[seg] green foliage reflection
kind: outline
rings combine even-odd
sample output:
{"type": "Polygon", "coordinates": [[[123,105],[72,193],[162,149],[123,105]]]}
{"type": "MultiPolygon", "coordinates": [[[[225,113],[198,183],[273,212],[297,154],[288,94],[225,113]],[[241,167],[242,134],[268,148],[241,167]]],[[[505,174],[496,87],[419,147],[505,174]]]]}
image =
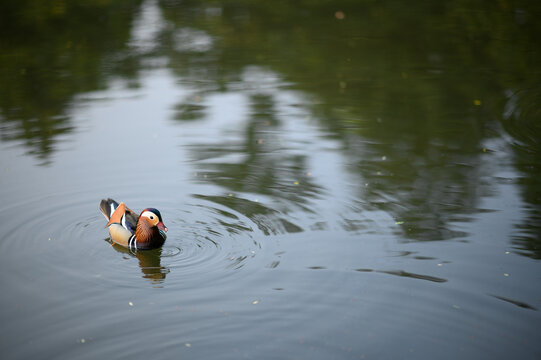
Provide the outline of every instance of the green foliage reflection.
{"type": "Polygon", "coordinates": [[[179,100],[175,117],[179,122],[202,120],[208,115],[204,97],[227,92],[239,92],[248,96],[250,109],[243,140],[235,144],[197,145],[193,155],[211,158],[219,154],[246,153],[242,160],[205,162],[199,170],[209,174],[208,180],[230,192],[249,192],[271,197],[287,209],[291,203],[309,212],[310,198],[319,196],[323,190],[305,174],[309,173],[307,155],[279,150],[278,140],[269,129],[281,130],[284,119],[276,114],[276,98],[243,79],[247,68],[256,67],[280,74],[280,82],[272,85],[275,90],[288,89],[311,95],[310,100],[303,104],[326,135],[340,141],[348,162],[347,169],[359,184],[356,196],[366,209],[383,209],[405,224],[403,231],[410,240],[439,240],[465,236],[452,222],[463,222],[481,210],[478,201],[494,189],[487,181],[497,170],[494,155],[508,133],[516,140],[512,145],[524,200],[531,206],[523,223],[517,225],[516,247],[526,255],[541,258],[541,199],[539,107],[541,60],[539,43],[541,3],[529,0],[416,2],[356,0],[330,1],[184,1],[164,0],[156,2],[168,26],[161,27],[156,46],[146,52],[134,51],[130,43],[134,19],[142,10],[141,1],[4,1],[0,7],[0,113],[2,139],[19,141],[46,162],[59,136],[71,132],[70,107],[76,94],[106,88],[113,77],[125,77],[137,81],[137,73],[148,65],[148,58],[166,58],[168,66],[182,83],[194,89],[198,96],[179,100]]]}

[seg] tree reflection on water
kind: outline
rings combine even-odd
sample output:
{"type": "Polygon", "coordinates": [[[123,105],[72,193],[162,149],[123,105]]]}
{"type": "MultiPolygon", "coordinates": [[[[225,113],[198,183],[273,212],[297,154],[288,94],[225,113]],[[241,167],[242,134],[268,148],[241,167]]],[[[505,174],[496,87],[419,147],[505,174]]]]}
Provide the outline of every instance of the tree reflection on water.
{"type": "MultiPolygon", "coordinates": [[[[277,95],[286,90],[307,94],[310,100],[300,104],[326,136],[340,143],[348,171],[359,185],[352,196],[360,200],[359,211],[380,208],[407,225],[404,236],[412,240],[444,240],[466,235],[451,224],[464,221],[480,211],[480,199],[495,191],[489,180],[499,177],[495,153],[512,149],[519,185],[527,208],[513,240],[518,252],[541,259],[540,109],[537,100],[540,93],[538,36],[541,25],[535,19],[541,10],[538,1],[425,3],[330,1],[297,2],[135,1],[42,2],[29,0],[0,4],[0,115],[2,140],[20,143],[43,164],[50,163],[56,142],[76,129],[70,118],[70,108],[79,94],[106,88],[113,79],[124,78],[135,87],[141,71],[156,66],[167,66],[195,94],[178,101],[175,118],[180,122],[205,120],[209,108],[204,99],[215,94],[238,93],[247,99],[248,109],[242,141],[227,143],[206,142],[194,145],[192,154],[199,172],[209,175],[205,179],[229,192],[245,192],[269,197],[287,212],[293,206],[309,213],[311,199],[322,195],[324,190],[309,174],[309,153],[284,149],[277,135],[285,130],[285,117],[277,111],[277,95]],[[145,42],[134,41],[134,28],[143,16],[157,16],[153,37],[145,42]],[[250,82],[246,69],[267,69],[282,79],[268,85],[250,82]]],[[[289,222],[284,228],[299,232],[303,227],[289,222]]],[[[215,201],[227,204],[232,200],[216,196],[215,201]]]]}

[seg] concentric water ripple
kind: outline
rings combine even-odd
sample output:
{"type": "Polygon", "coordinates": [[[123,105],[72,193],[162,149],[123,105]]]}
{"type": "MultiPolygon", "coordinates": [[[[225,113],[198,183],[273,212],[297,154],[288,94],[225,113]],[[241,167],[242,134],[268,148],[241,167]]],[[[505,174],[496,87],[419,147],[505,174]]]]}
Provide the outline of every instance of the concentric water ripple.
{"type": "MultiPolygon", "coordinates": [[[[251,258],[255,257],[261,245],[251,237],[255,227],[242,214],[200,203],[180,205],[172,201],[160,203],[160,210],[169,229],[168,238],[163,248],[157,250],[133,252],[110,243],[107,230],[104,226],[106,222],[98,209],[99,199],[89,193],[51,195],[30,199],[0,211],[0,216],[7,220],[12,213],[24,213],[25,217],[14,217],[2,227],[0,251],[11,253],[19,260],[39,263],[43,272],[53,271],[59,276],[76,281],[84,278],[91,279],[96,284],[111,282],[116,286],[141,286],[137,279],[144,278],[156,285],[165,282],[173,284],[194,276],[203,277],[207,274],[215,280],[231,275],[234,270],[244,267],[251,258]],[[37,252],[40,256],[30,257],[37,252]]],[[[136,212],[141,210],[130,205],[136,212]]],[[[129,199],[122,199],[129,203],[129,199]]]]}
{"type": "MultiPolygon", "coordinates": [[[[225,209],[217,210],[215,206],[200,204],[187,204],[182,211],[176,210],[176,216],[169,228],[169,234],[175,228],[177,232],[173,237],[168,239],[162,251],[162,265],[175,275],[166,281],[170,284],[181,282],[188,278],[196,277],[205,279],[205,282],[222,281],[225,277],[233,275],[234,270],[243,268],[251,258],[255,257],[261,245],[252,238],[253,226],[242,214],[232,212],[225,209]],[[171,247],[177,246],[180,251],[175,252],[171,247]],[[163,257],[164,252],[169,255],[163,257]]],[[[175,213],[175,209],[171,209],[170,213],[175,213]]]]}
{"type": "MultiPolygon", "coordinates": [[[[417,327],[420,340],[414,345],[418,348],[428,341],[451,339],[452,344],[464,342],[470,337],[459,331],[474,314],[469,310],[479,303],[491,304],[484,312],[475,315],[484,326],[478,330],[475,324],[468,328],[473,335],[483,338],[485,329],[509,329],[511,334],[519,332],[517,323],[512,321],[513,311],[499,317],[493,313],[510,309],[507,293],[495,291],[501,285],[495,280],[487,285],[487,295],[480,291],[458,289],[457,285],[466,278],[465,274],[453,275],[452,264],[445,254],[417,252],[427,246],[400,245],[389,242],[389,235],[333,233],[323,231],[267,236],[267,230],[282,214],[272,209],[261,209],[261,203],[251,208],[268,212],[261,223],[252,220],[255,214],[195,196],[188,203],[172,199],[154,199],[152,206],[159,207],[169,231],[165,245],[160,249],[134,252],[110,243],[104,217],[98,211],[100,197],[91,191],[74,194],[67,193],[31,198],[0,210],[2,220],[0,249],[5,255],[2,283],[13,292],[0,301],[6,310],[5,326],[26,329],[37,321],[43,325],[32,335],[36,347],[48,349],[51,355],[61,345],[66,356],[77,353],[76,345],[96,341],[106,354],[114,351],[132,355],[142,336],[149,342],[149,351],[159,352],[165,342],[173,348],[185,348],[187,344],[208,344],[198,348],[200,358],[213,358],[205,349],[226,348],[231,337],[223,335],[229,332],[241,338],[263,339],[265,354],[284,340],[280,335],[285,327],[293,334],[309,333],[306,345],[298,339],[288,339],[288,346],[303,352],[306,346],[319,347],[314,339],[337,335],[335,342],[346,348],[360,337],[366,342],[376,333],[385,341],[390,341],[386,334],[390,332],[394,341],[410,345],[406,329],[417,327]],[[344,327],[351,331],[338,336],[335,330],[344,327]],[[433,335],[432,328],[442,325],[441,334],[433,335]],[[154,324],[152,333],[148,334],[147,324],[154,324]],[[326,325],[311,327],[314,321],[326,325]],[[65,339],[72,342],[66,348],[65,339]]],[[[125,201],[135,212],[146,206],[145,200],[130,194],[117,199],[125,201]]],[[[11,338],[21,350],[21,358],[30,357],[32,351],[25,352],[24,335],[11,338]]],[[[507,343],[513,347],[522,339],[508,334],[507,343]]],[[[255,351],[248,346],[243,351],[250,357],[256,357],[255,351]]],[[[324,347],[330,357],[336,349],[324,347]]],[[[236,202],[250,207],[246,199],[236,202]]]]}

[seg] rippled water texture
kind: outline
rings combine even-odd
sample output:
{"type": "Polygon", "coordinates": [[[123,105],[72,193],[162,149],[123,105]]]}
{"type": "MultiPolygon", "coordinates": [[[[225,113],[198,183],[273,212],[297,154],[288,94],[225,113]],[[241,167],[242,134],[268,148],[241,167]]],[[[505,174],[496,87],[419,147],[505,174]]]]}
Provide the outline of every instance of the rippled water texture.
{"type": "Polygon", "coordinates": [[[0,4],[0,359],[299,359],[541,359],[541,266],[541,168],[539,4],[533,1],[407,3],[352,1],[271,2],[267,1],[24,1],[0,4]],[[170,232],[162,249],[134,252],[112,244],[97,205],[103,197],[111,197],[138,211],[151,206],[159,209],[170,232]]]}

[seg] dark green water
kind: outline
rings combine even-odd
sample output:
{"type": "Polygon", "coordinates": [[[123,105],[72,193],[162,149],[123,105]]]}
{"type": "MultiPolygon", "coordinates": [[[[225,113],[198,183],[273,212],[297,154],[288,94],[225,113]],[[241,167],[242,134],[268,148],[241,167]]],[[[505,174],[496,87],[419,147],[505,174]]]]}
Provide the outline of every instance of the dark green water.
{"type": "Polygon", "coordinates": [[[410,3],[394,1],[51,1],[4,1],[0,6],[0,353],[1,359],[150,359],[480,359],[541,358],[541,67],[541,4],[537,1],[453,1],[410,3]],[[164,249],[134,253],[111,247],[98,206],[102,197],[112,197],[135,210],[158,207],[170,232],[164,249]]]}

